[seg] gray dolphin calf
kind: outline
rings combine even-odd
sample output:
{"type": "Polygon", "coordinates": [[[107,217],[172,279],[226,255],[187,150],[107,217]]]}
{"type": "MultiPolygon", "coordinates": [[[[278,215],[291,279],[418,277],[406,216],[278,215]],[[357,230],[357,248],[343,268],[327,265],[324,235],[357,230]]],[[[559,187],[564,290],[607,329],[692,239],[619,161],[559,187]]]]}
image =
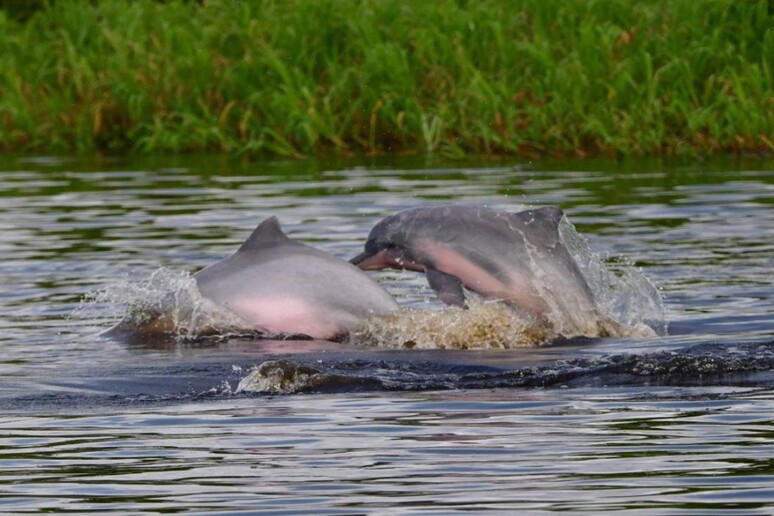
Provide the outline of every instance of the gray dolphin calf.
{"type": "Polygon", "coordinates": [[[261,223],[235,253],[203,269],[194,275],[199,290],[204,297],[231,310],[259,331],[270,333],[301,334],[320,339],[331,339],[344,335],[372,314],[385,314],[399,309],[397,303],[380,285],[352,265],[323,251],[290,239],[282,230],[276,217],[271,217],[261,223]]]}
{"type": "Polygon", "coordinates": [[[564,212],[554,206],[530,209],[514,213],[476,206],[439,206],[408,209],[383,219],[371,230],[363,252],[350,261],[364,270],[391,268],[424,272],[430,285],[444,304],[466,307],[463,286],[487,299],[498,300],[520,307],[537,317],[556,323],[559,318],[562,324],[581,334],[596,334],[596,306],[593,294],[579,268],[560,236],[559,227],[564,212]]]}

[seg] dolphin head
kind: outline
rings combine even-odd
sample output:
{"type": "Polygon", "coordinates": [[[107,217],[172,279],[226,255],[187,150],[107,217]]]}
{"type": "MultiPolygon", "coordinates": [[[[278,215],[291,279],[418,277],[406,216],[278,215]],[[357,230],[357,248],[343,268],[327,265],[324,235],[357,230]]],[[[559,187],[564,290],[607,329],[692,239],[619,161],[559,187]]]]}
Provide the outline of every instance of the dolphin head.
{"type": "Polygon", "coordinates": [[[382,220],[372,229],[365,244],[364,252],[349,261],[363,270],[377,270],[386,268],[405,269],[416,271],[424,271],[424,267],[415,255],[411,244],[412,234],[403,214],[399,213],[382,220]]]}

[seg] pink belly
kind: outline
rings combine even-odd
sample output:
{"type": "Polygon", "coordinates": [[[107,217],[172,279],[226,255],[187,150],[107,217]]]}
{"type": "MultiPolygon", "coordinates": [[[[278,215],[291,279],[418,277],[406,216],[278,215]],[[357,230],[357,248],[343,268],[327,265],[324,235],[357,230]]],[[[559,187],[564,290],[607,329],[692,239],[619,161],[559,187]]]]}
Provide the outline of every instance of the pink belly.
{"type": "Polygon", "coordinates": [[[514,302],[520,306],[536,314],[542,314],[547,308],[546,304],[537,294],[529,278],[512,271],[507,271],[508,284],[505,283],[458,252],[444,245],[429,241],[423,241],[420,245],[425,253],[432,259],[438,270],[456,277],[469,289],[488,299],[514,302]]]}
{"type": "Polygon", "coordinates": [[[343,329],[336,322],[326,318],[319,309],[299,298],[282,298],[252,299],[235,300],[227,303],[228,307],[259,329],[272,333],[296,333],[305,334],[318,339],[328,339],[342,333],[343,329]]]}

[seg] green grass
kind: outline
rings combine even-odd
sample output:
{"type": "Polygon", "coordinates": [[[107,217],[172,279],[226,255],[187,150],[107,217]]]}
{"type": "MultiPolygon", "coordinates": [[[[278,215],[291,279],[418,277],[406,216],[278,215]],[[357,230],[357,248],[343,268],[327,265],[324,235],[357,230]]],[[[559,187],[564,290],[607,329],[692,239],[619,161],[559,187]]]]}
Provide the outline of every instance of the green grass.
{"type": "Polygon", "coordinates": [[[93,151],[150,153],[200,151],[297,156],[332,153],[436,152],[450,157],[474,154],[503,154],[521,156],[704,154],[724,152],[774,152],[774,9],[767,0],[638,0],[498,0],[315,0],[93,1],[59,0],[20,19],[0,10],[0,148],[9,151],[93,151]]]}

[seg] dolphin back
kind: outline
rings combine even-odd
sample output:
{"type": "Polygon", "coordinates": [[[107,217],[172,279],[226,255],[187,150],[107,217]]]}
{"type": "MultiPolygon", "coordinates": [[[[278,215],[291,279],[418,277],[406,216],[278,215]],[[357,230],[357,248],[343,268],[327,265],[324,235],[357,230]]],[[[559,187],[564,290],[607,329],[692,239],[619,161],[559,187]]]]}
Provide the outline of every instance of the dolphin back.
{"type": "Polygon", "coordinates": [[[305,334],[317,338],[328,339],[347,333],[371,315],[387,313],[398,309],[397,303],[381,286],[356,267],[323,251],[288,238],[282,230],[276,218],[272,217],[261,223],[234,254],[199,271],[194,277],[202,295],[239,315],[254,327],[277,333],[305,334]]]}

